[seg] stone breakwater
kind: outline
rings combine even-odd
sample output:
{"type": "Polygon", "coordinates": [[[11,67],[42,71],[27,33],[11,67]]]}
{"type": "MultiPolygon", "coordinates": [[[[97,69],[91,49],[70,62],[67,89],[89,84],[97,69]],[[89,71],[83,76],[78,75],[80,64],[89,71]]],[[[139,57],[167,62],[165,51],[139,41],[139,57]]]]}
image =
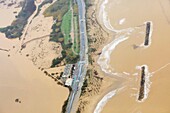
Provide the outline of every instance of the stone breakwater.
{"type": "Polygon", "coordinates": [[[140,88],[138,100],[140,101],[144,98],[145,88],[145,77],[146,75],[145,70],[145,66],[142,66],[141,72],[142,70],[141,75],[141,77],[140,88]]]}
{"type": "Polygon", "coordinates": [[[151,30],[151,24],[152,26],[151,22],[146,22],[146,33],[144,45],[147,46],[150,44],[151,30]]]}

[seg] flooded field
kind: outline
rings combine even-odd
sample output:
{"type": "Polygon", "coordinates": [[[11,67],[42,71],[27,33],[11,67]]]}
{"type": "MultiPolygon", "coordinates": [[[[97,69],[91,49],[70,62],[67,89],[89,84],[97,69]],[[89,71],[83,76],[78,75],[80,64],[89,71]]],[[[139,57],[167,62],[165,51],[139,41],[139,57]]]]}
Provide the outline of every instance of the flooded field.
{"type": "MultiPolygon", "coordinates": [[[[7,39],[4,34],[0,33],[0,93],[0,113],[60,113],[65,100],[67,99],[69,93],[68,89],[60,85],[59,86],[55,80],[45,74],[44,71],[48,71],[48,73],[60,73],[64,67],[49,69],[51,65],[52,59],[60,55],[61,51],[59,43],[49,42],[49,36],[42,39],[33,40],[39,37],[50,34],[51,30],[51,27],[53,23],[53,18],[46,18],[41,14],[48,6],[43,7],[39,15],[33,19],[32,19],[34,15],[31,16],[28,21],[29,25],[26,26],[24,31],[23,31],[25,35],[19,41],[19,38],[13,39],[7,39]],[[32,40],[24,49],[25,50],[20,51],[22,43],[29,42],[27,41],[32,40]],[[49,68],[45,70],[41,68],[49,68]]],[[[7,7],[0,3],[0,6],[6,7],[2,10],[0,10],[0,14],[3,13],[3,16],[7,11],[7,15],[0,19],[0,27],[9,26],[14,19],[15,15],[9,15],[8,13],[13,13],[14,9],[13,7],[7,7]]]]}
{"type": "MultiPolygon", "coordinates": [[[[0,42],[1,48],[6,50],[10,50],[11,51],[6,51],[0,50],[0,93],[0,113],[11,113],[9,112],[18,113],[45,113],[49,112],[52,113],[61,112],[62,106],[64,102],[67,98],[69,93],[68,89],[58,85],[51,77],[45,76],[44,72],[42,71],[36,66],[24,55],[19,54],[17,51],[17,46],[15,45],[18,45],[19,41],[18,39],[10,40],[4,37],[4,34],[0,34],[0,42]],[[15,46],[15,48],[12,47],[15,46]]],[[[25,54],[24,51],[23,54],[25,54]]]]}

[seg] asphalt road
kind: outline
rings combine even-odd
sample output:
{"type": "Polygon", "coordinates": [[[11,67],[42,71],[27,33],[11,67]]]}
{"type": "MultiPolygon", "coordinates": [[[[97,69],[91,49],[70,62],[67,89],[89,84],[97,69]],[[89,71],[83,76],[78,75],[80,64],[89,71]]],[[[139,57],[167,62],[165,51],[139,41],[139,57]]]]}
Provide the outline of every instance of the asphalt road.
{"type": "Polygon", "coordinates": [[[83,85],[84,79],[86,75],[88,63],[88,42],[86,30],[86,21],[85,14],[86,10],[85,8],[85,4],[84,0],[76,0],[78,5],[79,15],[79,24],[80,32],[79,30],[80,36],[80,62],[79,60],[78,65],[74,72],[73,77],[73,82],[71,88],[72,86],[72,92],[70,94],[69,99],[66,110],[66,113],[76,113],[76,112],[78,105],[78,101],[81,93],[81,89],[83,85]]]}

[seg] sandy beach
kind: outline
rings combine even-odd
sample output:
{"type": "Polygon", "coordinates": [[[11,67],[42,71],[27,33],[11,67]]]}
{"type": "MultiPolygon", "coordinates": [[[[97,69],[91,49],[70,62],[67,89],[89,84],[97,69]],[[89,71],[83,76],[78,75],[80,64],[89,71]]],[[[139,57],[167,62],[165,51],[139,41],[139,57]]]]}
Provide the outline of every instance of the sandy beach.
{"type": "MultiPolygon", "coordinates": [[[[159,113],[166,113],[170,112],[170,109],[168,108],[170,96],[169,98],[170,89],[169,91],[168,89],[170,86],[167,81],[170,80],[168,74],[170,70],[169,67],[169,63],[170,51],[166,48],[170,47],[168,43],[170,42],[168,36],[170,36],[169,31],[170,27],[169,22],[170,16],[168,11],[170,6],[168,0],[158,1],[132,1],[130,2],[126,0],[115,1],[107,0],[102,0],[99,8],[105,11],[101,13],[102,15],[99,14],[100,21],[103,26],[116,34],[113,38],[112,42],[105,46],[99,59],[99,64],[102,68],[102,70],[109,74],[114,78],[117,77],[118,81],[123,78],[124,80],[125,88],[117,93],[110,99],[108,101],[104,107],[101,113],[110,113],[114,112],[119,113],[152,113],[150,112],[159,113]],[[135,67],[141,66],[145,64],[148,68],[148,73],[146,77],[146,98],[143,102],[140,102],[136,99],[139,95],[140,78],[141,74],[140,70],[135,67]],[[147,47],[141,46],[144,42],[146,26],[145,23],[149,21],[153,23],[153,30],[151,38],[151,44],[147,47]]],[[[115,87],[112,91],[117,89],[115,87]]]]}
{"type": "MultiPolygon", "coordinates": [[[[53,42],[49,42],[49,36],[43,37],[45,38],[35,39],[38,37],[42,37],[42,36],[50,34],[51,30],[51,27],[53,23],[53,18],[45,18],[42,14],[45,9],[50,5],[48,4],[43,7],[41,13],[37,17],[33,19],[27,30],[27,33],[23,40],[15,39],[7,39],[4,34],[0,33],[0,63],[1,61],[0,70],[0,92],[1,90],[0,98],[1,102],[0,103],[0,113],[11,113],[9,112],[18,113],[60,113],[65,100],[67,99],[69,93],[68,89],[60,85],[58,85],[56,81],[50,77],[45,75],[43,70],[40,69],[44,68],[49,73],[58,73],[58,77],[65,67],[63,66],[58,68],[50,69],[51,63],[53,59],[61,55],[61,45],[53,42]],[[21,51],[20,50],[22,43],[25,43],[31,40],[34,40],[26,44],[28,45],[21,51]]],[[[6,26],[11,24],[11,20],[12,16],[8,15],[9,20],[5,25],[3,21],[6,21],[5,18],[1,18],[0,24],[1,22],[1,27],[4,25],[6,26]]]]}
{"type": "MultiPolygon", "coordinates": [[[[98,59],[102,49],[105,45],[105,44],[109,42],[109,39],[111,39],[110,35],[107,31],[107,29],[101,27],[97,18],[99,0],[93,0],[89,2],[90,6],[87,10],[87,26],[89,38],[89,49],[94,49],[94,51],[93,52],[89,52],[90,62],[88,68],[89,66],[89,71],[91,71],[90,78],[88,73],[86,76],[88,82],[87,85],[88,87],[85,88],[85,92],[83,92],[79,100],[79,105],[78,110],[82,113],[93,113],[95,108],[102,97],[117,86],[117,84],[119,84],[115,78],[111,78],[104,73],[101,69],[97,62],[98,59]]],[[[109,32],[112,34],[114,33],[109,32]]]]}

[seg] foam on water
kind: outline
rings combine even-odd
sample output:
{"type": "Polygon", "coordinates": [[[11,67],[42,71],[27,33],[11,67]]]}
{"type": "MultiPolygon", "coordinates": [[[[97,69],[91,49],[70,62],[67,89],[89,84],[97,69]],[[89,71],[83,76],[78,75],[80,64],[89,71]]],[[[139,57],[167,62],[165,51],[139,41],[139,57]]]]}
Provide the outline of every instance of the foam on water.
{"type": "MultiPolygon", "coordinates": [[[[99,18],[100,16],[105,28],[113,32],[119,33],[124,32],[130,32],[128,31],[132,32],[133,30],[134,29],[130,28],[125,29],[117,30],[111,25],[109,18],[108,20],[108,15],[106,11],[106,5],[108,4],[108,0],[104,0],[101,5],[100,7],[99,16],[99,18]]],[[[125,20],[124,18],[123,20],[119,20],[122,22],[126,21],[125,20]]]]}
{"type": "Polygon", "coordinates": [[[119,22],[120,26],[121,25],[125,22],[126,18],[122,18],[119,22]]]}
{"type": "Polygon", "coordinates": [[[147,21],[146,23],[145,21],[144,23],[146,26],[147,22],[151,22],[150,23],[150,28],[149,39],[149,43],[146,47],[143,42],[140,46],[140,47],[147,48],[151,45],[152,41],[153,28],[153,22],[151,21],[147,21]]]}
{"type": "Polygon", "coordinates": [[[161,67],[155,71],[151,73],[152,75],[160,71],[170,65],[170,63],[167,63],[167,64],[161,67]]]}
{"type": "Polygon", "coordinates": [[[153,72],[149,72],[149,69],[147,65],[146,64],[141,66],[136,66],[137,71],[138,70],[142,70],[141,69],[144,65],[145,69],[145,84],[144,88],[145,86],[144,95],[144,99],[143,97],[142,101],[138,101],[139,93],[139,91],[136,97],[136,100],[139,102],[144,102],[148,97],[149,91],[150,93],[150,89],[152,82],[150,80],[151,77],[156,73],[160,71],[170,65],[170,63],[167,63],[167,64],[161,67],[155,71],[153,72]]]}
{"type": "Polygon", "coordinates": [[[110,92],[103,97],[97,105],[97,106],[94,111],[94,113],[100,113],[107,102],[108,100],[114,96],[120,91],[126,87],[122,87],[122,88],[117,89],[110,92]]]}
{"type": "MultiPolygon", "coordinates": [[[[102,52],[97,62],[100,66],[102,70],[103,71],[108,74],[111,75],[113,75],[125,78],[129,76],[131,74],[127,72],[117,73],[114,69],[114,68],[109,65],[110,61],[110,57],[112,52],[115,50],[118,45],[127,40],[130,38],[129,36],[135,29],[143,26],[143,24],[136,27],[132,27],[124,29],[119,30],[115,29],[114,28],[111,24],[109,18],[108,20],[108,15],[106,11],[106,5],[108,4],[108,0],[103,0],[103,2],[102,2],[99,14],[99,18],[100,16],[103,23],[104,27],[110,31],[115,32],[116,34],[115,38],[113,38],[113,41],[105,46],[102,50],[102,52]]],[[[118,89],[110,92],[102,98],[102,100],[98,103],[96,108],[94,112],[95,113],[100,113],[102,109],[109,99],[113,97],[119,89],[118,89]]],[[[146,65],[141,65],[144,66],[145,66],[145,72],[147,76],[145,76],[145,95],[143,100],[145,100],[148,96],[149,90],[151,83],[150,78],[152,75],[148,70],[148,66],[146,65]]],[[[150,32],[149,37],[149,45],[147,46],[148,48],[151,44],[151,40],[153,29],[153,23],[150,21],[146,21],[145,24],[145,26],[147,22],[150,22],[151,24],[150,32]]],[[[119,21],[119,23],[120,25],[124,23],[126,19],[124,18],[119,21]]],[[[138,66],[137,65],[136,69],[140,69],[141,71],[141,66],[138,66]]],[[[134,73],[133,76],[135,76],[139,75],[139,73],[134,73]]],[[[141,44],[140,46],[146,48],[146,47],[142,46],[145,44],[141,44]]],[[[139,33],[141,33],[140,31],[139,33]]]]}
{"type": "MultiPolygon", "coordinates": [[[[113,29],[115,28],[111,25],[109,20],[108,17],[106,10],[106,5],[108,4],[108,0],[104,0],[101,5],[99,16],[102,18],[102,21],[104,25],[107,29],[116,33],[116,35],[114,39],[113,37],[113,41],[105,46],[102,50],[102,52],[97,62],[100,66],[102,70],[103,71],[108,74],[113,75],[118,75],[120,76],[122,74],[127,75],[131,75],[128,72],[124,73],[124,72],[117,74],[114,69],[114,68],[109,65],[110,61],[110,58],[111,54],[120,43],[130,38],[129,36],[130,36],[133,31],[134,31],[136,27],[132,28],[132,27],[124,29],[119,30],[113,29]]],[[[144,24],[137,26],[139,27],[143,27],[141,26],[146,25],[147,22],[150,22],[151,24],[150,32],[149,37],[149,47],[151,44],[151,38],[153,30],[153,23],[151,21],[147,21],[145,22],[144,23],[144,24]]],[[[121,23],[125,21],[125,18],[124,18],[120,20],[120,24],[121,23]]],[[[141,44],[140,47],[142,47],[147,48],[143,46],[145,44],[141,44]]],[[[137,75],[136,73],[135,75],[137,75]]]]}
{"type": "Polygon", "coordinates": [[[110,56],[112,52],[116,47],[118,45],[122,42],[128,39],[128,37],[124,36],[122,36],[114,40],[109,44],[104,47],[102,51],[102,53],[99,58],[97,62],[101,67],[102,71],[104,71],[104,72],[109,74],[110,72],[111,74],[110,70],[111,66],[109,66],[110,58],[110,56]]]}
{"type": "Polygon", "coordinates": [[[139,91],[136,97],[136,100],[139,102],[142,102],[147,99],[150,89],[150,87],[152,83],[150,80],[150,77],[152,77],[152,75],[149,71],[148,66],[146,64],[141,66],[136,66],[136,69],[141,70],[143,66],[144,68],[145,66],[145,77],[144,90],[144,98],[140,101],[138,99],[139,95],[139,91]]]}

